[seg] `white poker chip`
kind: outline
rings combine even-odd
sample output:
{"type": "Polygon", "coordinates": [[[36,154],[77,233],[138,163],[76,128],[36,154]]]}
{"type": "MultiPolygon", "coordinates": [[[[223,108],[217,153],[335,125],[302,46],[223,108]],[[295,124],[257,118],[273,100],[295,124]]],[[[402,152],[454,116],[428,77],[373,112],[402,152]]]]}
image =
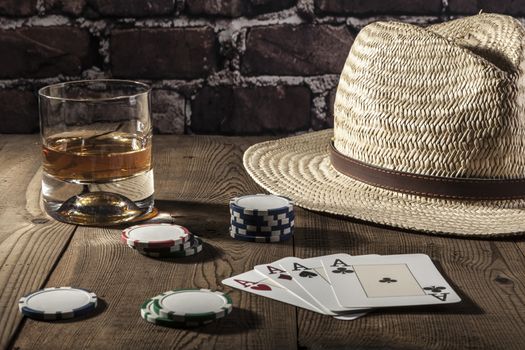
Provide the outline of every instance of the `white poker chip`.
{"type": "Polygon", "coordinates": [[[23,297],[19,301],[19,309],[21,313],[29,317],[41,320],[51,320],[70,319],[76,317],[83,316],[95,310],[97,306],[97,295],[84,289],[68,287],[53,287],[43,289],[39,291],[31,293],[23,297]]]}
{"type": "Polygon", "coordinates": [[[153,309],[159,316],[173,320],[177,322],[200,322],[222,318],[229,314],[232,310],[233,306],[232,299],[226,294],[221,292],[204,289],[180,289],[178,290],[168,291],[153,298],[153,309]]]}
{"type": "Polygon", "coordinates": [[[262,194],[257,194],[253,195],[248,195],[234,198],[230,200],[230,209],[241,214],[269,216],[292,212],[294,203],[289,199],[281,196],[262,194]]]}
{"type": "Polygon", "coordinates": [[[138,248],[153,248],[170,247],[183,244],[192,238],[189,230],[183,226],[172,224],[160,223],[158,224],[146,224],[133,226],[123,230],[121,238],[123,242],[138,248]]]}

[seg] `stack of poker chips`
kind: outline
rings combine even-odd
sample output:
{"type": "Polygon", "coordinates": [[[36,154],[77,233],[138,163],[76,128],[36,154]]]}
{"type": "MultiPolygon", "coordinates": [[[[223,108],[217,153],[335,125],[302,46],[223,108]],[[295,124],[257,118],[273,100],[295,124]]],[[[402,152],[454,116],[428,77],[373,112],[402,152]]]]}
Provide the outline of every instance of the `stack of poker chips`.
{"type": "Polygon", "coordinates": [[[180,289],[166,292],[145,301],[141,307],[141,317],[148,322],[159,325],[170,327],[193,327],[205,325],[211,323],[215,320],[225,317],[230,314],[233,308],[232,300],[228,295],[218,291],[213,291],[206,289],[180,289]]]}
{"type": "Polygon", "coordinates": [[[85,316],[96,310],[98,298],[96,294],[84,289],[68,287],[50,287],[29,294],[22,297],[19,301],[19,309],[22,314],[33,319],[49,321],[54,320],[60,320],[76,318],[85,316]]]}
{"type": "Polygon", "coordinates": [[[190,232],[186,227],[178,225],[165,223],[157,223],[153,224],[146,224],[133,226],[126,229],[122,232],[121,240],[131,248],[144,255],[156,258],[174,258],[190,256],[201,252],[203,248],[203,243],[201,239],[190,232]]]}
{"type": "Polygon", "coordinates": [[[231,217],[231,222],[230,234],[232,238],[245,241],[256,242],[279,242],[287,240],[293,236],[295,221],[293,202],[289,199],[281,196],[260,194],[231,198],[229,205],[231,217]]]}

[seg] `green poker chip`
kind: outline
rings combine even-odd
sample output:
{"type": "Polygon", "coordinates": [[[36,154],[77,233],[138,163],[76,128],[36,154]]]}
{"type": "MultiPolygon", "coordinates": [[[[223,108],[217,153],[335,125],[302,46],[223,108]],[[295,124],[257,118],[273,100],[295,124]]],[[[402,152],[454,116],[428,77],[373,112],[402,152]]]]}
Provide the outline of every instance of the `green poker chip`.
{"type": "Polygon", "coordinates": [[[183,327],[196,327],[205,325],[213,322],[213,320],[203,321],[204,322],[191,321],[179,322],[172,320],[168,318],[162,317],[158,314],[157,314],[153,308],[153,300],[149,299],[142,304],[141,309],[141,317],[148,322],[158,325],[166,327],[174,327],[178,328],[183,327]]]}
{"type": "Polygon", "coordinates": [[[178,290],[169,291],[152,298],[153,303],[152,306],[153,311],[162,318],[168,319],[180,323],[199,323],[208,322],[225,317],[233,310],[233,304],[231,299],[227,294],[217,291],[213,291],[206,289],[180,289],[178,290]]]}

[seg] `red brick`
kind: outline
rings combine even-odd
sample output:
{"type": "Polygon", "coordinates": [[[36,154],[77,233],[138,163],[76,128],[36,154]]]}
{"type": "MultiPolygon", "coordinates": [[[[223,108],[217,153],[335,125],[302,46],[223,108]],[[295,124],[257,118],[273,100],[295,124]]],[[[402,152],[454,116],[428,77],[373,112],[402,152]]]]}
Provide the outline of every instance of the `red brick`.
{"type": "Polygon", "coordinates": [[[214,33],[211,28],[171,28],[167,29],[161,28],[117,30],[111,34],[110,45],[112,71],[115,76],[124,77],[163,79],[168,78],[185,78],[189,79],[203,77],[216,70],[217,62],[217,45],[214,33]]]}
{"type": "Polygon", "coordinates": [[[507,14],[517,16],[521,16],[525,15],[525,1],[519,1],[482,0],[449,0],[448,2],[450,14],[475,14],[482,10],[485,12],[494,12],[507,14]]]}
{"type": "Polygon", "coordinates": [[[191,126],[192,132],[199,133],[245,134],[286,133],[309,129],[311,122],[310,118],[311,94],[308,88],[300,86],[279,86],[277,87],[254,87],[246,88],[218,87],[214,88],[206,87],[201,90],[192,102],[191,126]]]}
{"type": "Polygon", "coordinates": [[[186,4],[186,12],[192,15],[220,16],[227,17],[252,16],[259,14],[278,11],[291,7],[298,1],[296,0],[222,0],[218,1],[202,0],[188,0],[186,4]]]}
{"type": "Polygon", "coordinates": [[[7,90],[0,90],[0,133],[32,133],[38,131],[39,127],[38,114],[38,108],[37,97],[31,92],[12,89],[7,90]]]}
{"type": "Polygon", "coordinates": [[[87,0],[89,8],[102,16],[119,17],[143,17],[152,16],[169,15],[173,13],[175,9],[175,0],[154,0],[156,1],[148,0],[87,0]]]}
{"type": "Polygon", "coordinates": [[[91,38],[87,30],[69,27],[32,27],[13,30],[0,30],[0,68],[0,78],[36,77],[35,78],[56,76],[60,74],[68,76],[74,76],[79,75],[83,69],[91,66],[93,62],[92,45],[91,38]]]}
{"type": "Polygon", "coordinates": [[[387,14],[406,14],[429,15],[437,15],[441,13],[442,5],[441,0],[391,0],[387,1],[381,0],[315,0],[315,8],[318,13],[337,15],[364,15],[387,14]]]}
{"type": "Polygon", "coordinates": [[[37,10],[36,6],[37,0],[0,0],[0,15],[13,16],[28,16],[37,14],[37,10]]]}
{"type": "Polygon", "coordinates": [[[238,17],[242,15],[245,11],[242,0],[223,0],[219,1],[199,0],[188,0],[186,3],[186,12],[192,15],[215,15],[229,17],[238,17]]]}
{"type": "Polygon", "coordinates": [[[297,0],[250,0],[250,7],[248,11],[247,15],[252,15],[261,14],[265,13],[278,11],[289,8],[293,6],[297,3],[297,0]]]}
{"type": "Polygon", "coordinates": [[[60,13],[77,16],[81,15],[86,3],[86,0],[44,0],[43,5],[46,13],[53,13],[62,14],[60,13]]]}
{"type": "Polygon", "coordinates": [[[276,75],[303,75],[336,74],[340,73],[354,39],[354,37],[345,26],[317,25],[301,25],[297,26],[283,25],[265,27],[257,27],[250,30],[247,35],[246,48],[241,67],[242,72],[247,75],[257,75],[261,74],[276,75]]]}

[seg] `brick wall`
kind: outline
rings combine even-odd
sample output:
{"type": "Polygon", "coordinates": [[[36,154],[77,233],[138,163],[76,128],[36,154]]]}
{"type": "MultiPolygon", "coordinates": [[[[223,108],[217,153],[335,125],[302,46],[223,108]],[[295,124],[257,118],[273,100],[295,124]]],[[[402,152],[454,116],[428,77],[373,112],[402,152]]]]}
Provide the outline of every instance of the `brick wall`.
{"type": "Polygon", "coordinates": [[[421,24],[433,23],[480,11],[508,13],[517,17],[525,16],[525,1],[480,0],[62,0],[0,0],[0,133],[38,131],[38,119],[36,90],[45,85],[61,81],[90,78],[111,77],[143,80],[153,85],[153,113],[155,133],[285,134],[308,130],[317,130],[332,126],[332,106],[339,73],[355,36],[363,26],[375,20],[394,19],[421,24]]]}

